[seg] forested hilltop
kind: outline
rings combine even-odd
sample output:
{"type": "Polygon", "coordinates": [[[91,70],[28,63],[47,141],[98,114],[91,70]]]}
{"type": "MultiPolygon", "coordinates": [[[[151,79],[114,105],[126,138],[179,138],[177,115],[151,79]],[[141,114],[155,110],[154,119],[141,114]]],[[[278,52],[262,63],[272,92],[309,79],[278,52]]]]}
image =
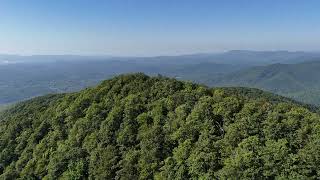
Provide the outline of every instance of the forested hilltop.
{"type": "Polygon", "coordinates": [[[132,74],[118,76],[102,83],[96,87],[73,93],[43,96],[19,104],[3,112],[0,117],[0,179],[149,179],[303,179],[315,179],[320,176],[320,115],[308,107],[285,98],[253,89],[239,88],[220,88],[210,89],[204,86],[162,77],[150,77],[143,74],[132,74]]]}

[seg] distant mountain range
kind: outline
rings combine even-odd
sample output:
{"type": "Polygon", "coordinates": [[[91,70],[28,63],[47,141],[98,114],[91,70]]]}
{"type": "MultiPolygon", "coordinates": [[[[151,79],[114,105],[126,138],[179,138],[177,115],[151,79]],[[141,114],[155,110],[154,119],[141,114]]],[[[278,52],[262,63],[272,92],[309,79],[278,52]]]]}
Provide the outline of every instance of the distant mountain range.
{"type": "Polygon", "coordinates": [[[228,52],[212,54],[196,54],[176,56],[140,57],[85,56],[67,55],[39,55],[29,56],[7,55],[0,55],[0,104],[6,104],[18,101],[32,97],[51,93],[76,91],[97,84],[102,80],[122,73],[143,72],[149,75],[155,75],[159,74],[183,80],[188,80],[212,86],[245,86],[259,88],[277,93],[303,102],[315,104],[320,104],[320,95],[319,67],[320,53],[306,52],[272,51],[254,51],[234,50],[228,52]]]}
{"type": "Polygon", "coordinates": [[[279,63],[297,63],[316,59],[320,57],[320,52],[288,51],[260,51],[238,50],[232,50],[227,52],[217,53],[202,53],[185,55],[171,56],[140,57],[130,57],[102,56],[92,56],[70,55],[32,55],[28,56],[12,55],[0,54],[0,62],[6,61],[7,62],[46,62],[59,61],[100,60],[119,60],[126,61],[128,60],[143,63],[150,63],[169,64],[181,63],[181,62],[194,64],[195,63],[209,62],[218,63],[228,64],[247,65],[251,66],[256,65],[279,63]]]}

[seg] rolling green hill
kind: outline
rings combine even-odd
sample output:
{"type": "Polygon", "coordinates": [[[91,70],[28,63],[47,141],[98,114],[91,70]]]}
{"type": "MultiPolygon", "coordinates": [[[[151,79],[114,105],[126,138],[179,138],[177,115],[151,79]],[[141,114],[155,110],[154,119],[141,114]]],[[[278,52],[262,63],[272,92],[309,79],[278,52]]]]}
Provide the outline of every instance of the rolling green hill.
{"type": "Polygon", "coordinates": [[[315,179],[320,176],[320,115],[308,108],[289,99],[254,89],[242,88],[218,88],[210,89],[206,87],[163,77],[149,77],[143,74],[120,75],[98,85],[76,93],[49,95],[32,99],[18,104],[0,114],[0,179],[149,179],[295,179],[315,179]]]}
{"type": "Polygon", "coordinates": [[[275,64],[267,66],[263,66],[246,69],[238,72],[228,74],[224,76],[217,78],[208,79],[207,83],[214,86],[238,86],[253,87],[273,92],[282,95],[293,98],[299,101],[307,103],[320,105],[320,61],[315,61],[313,62],[308,62],[296,64],[275,64]]]}

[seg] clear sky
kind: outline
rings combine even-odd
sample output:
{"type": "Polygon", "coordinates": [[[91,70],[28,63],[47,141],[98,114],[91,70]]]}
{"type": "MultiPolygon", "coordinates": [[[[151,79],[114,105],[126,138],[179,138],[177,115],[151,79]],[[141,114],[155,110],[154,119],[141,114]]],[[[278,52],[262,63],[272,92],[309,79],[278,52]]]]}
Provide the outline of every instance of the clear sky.
{"type": "Polygon", "coordinates": [[[234,49],[269,50],[295,50],[320,51],[320,0],[0,0],[0,53],[13,54],[97,54],[120,55],[163,55],[205,52],[216,52],[234,49]]]}

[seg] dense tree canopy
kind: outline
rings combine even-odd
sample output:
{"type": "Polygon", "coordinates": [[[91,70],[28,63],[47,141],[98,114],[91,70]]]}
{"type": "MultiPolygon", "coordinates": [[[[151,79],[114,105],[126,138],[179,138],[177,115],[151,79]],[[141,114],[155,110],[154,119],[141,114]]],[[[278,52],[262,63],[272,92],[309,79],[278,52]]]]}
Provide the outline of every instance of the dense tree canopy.
{"type": "Polygon", "coordinates": [[[278,96],[267,95],[259,91],[240,88],[228,89],[221,88],[211,89],[203,86],[162,77],[149,77],[143,74],[120,75],[104,82],[98,86],[75,93],[43,96],[21,103],[1,114],[0,121],[0,179],[149,179],[294,179],[315,179],[320,176],[320,116],[307,107],[278,96]]]}

